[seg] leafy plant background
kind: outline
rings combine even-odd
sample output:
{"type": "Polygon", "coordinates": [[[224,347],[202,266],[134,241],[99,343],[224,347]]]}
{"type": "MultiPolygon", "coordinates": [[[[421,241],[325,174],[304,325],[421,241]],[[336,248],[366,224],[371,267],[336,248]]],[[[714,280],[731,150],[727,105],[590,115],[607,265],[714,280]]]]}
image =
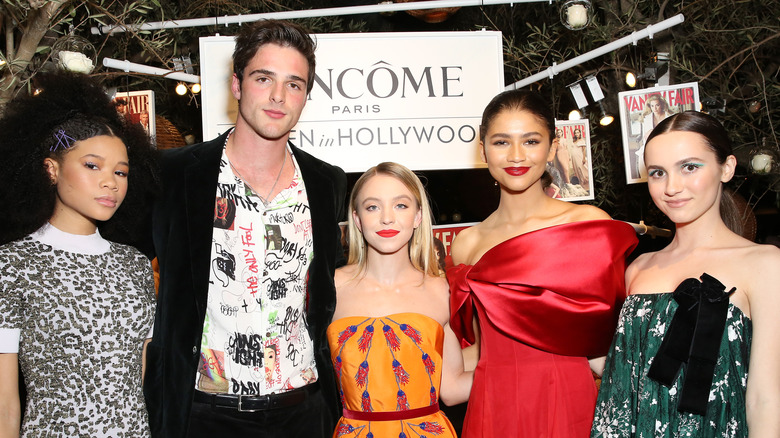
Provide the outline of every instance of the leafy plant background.
{"type": "MultiPolygon", "coordinates": [[[[563,119],[574,106],[566,85],[587,74],[598,73],[608,109],[617,116],[617,93],[627,89],[623,78],[627,71],[641,71],[659,51],[671,54],[672,83],[699,82],[700,97],[718,100],[720,110],[713,111],[731,134],[741,166],[733,185],[759,217],[759,240],[778,233],[779,175],[751,176],[746,166],[750,150],[760,143],[776,149],[780,99],[780,23],[776,0],[592,0],[594,16],[590,26],[580,31],[567,30],[560,21],[560,1],[461,8],[442,23],[428,23],[407,13],[356,15],[299,20],[314,32],[500,30],[504,36],[505,79],[509,84],[667,18],[680,13],[686,15],[684,24],[566,71],[528,87],[548,96],[557,116],[563,119]]],[[[37,72],[55,67],[51,61],[51,45],[60,37],[70,33],[86,37],[96,47],[98,67],[93,73],[120,90],[154,89],[158,114],[167,118],[182,132],[201,140],[199,96],[181,97],[172,92],[177,82],[146,75],[129,74],[100,67],[103,56],[174,69],[174,58],[189,54],[198,73],[198,37],[217,34],[233,35],[238,26],[212,26],[156,31],[134,31],[112,35],[92,35],[89,28],[102,24],[129,24],[164,20],[374,4],[363,0],[322,1],[280,0],[251,1],[247,0],[97,0],[79,1],[3,0],[0,10],[0,27],[5,42],[0,48],[0,108],[19,92],[29,92],[37,72]]],[[[591,113],[591,134],[596,196],[594,203],[619,219],[672,227],[651,203],[644,184],[625,184],[622,148],[618,123],[602,128],[591,113]]],[[[467,222],[482,220],[497,204],[497,192],[485,170],[424,172],[439,222],[467,222]]]]}

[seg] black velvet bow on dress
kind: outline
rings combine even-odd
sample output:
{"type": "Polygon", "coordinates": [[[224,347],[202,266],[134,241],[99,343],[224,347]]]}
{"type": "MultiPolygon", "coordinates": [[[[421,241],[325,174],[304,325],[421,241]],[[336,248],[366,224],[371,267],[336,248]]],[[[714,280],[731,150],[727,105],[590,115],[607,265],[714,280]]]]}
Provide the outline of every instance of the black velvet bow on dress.
{"type": "Polygon", "coordinates": [[[726,322],[729,298],[736,288],[726,292],[725,286],[712,276],[704,273],[700,281],[694,278],[685,279],[672,294],[679,306],[672,319],[671,323],[648,372],[648,377],[669,388],[673,384],[683,365],[686,364],[686,372],[681,387],[677,411],[705,415],[715,367],[726,322]]]}

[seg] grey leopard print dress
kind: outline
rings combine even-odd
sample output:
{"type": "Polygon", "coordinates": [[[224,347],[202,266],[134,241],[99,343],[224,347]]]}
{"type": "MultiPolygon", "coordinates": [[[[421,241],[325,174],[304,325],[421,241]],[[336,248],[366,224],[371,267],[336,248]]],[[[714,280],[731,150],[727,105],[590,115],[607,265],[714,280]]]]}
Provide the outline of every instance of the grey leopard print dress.
{"type": "Polygon", "coordinates": [[[108,242],[97,236],[109,250],[100,254],[79,253],[56,249],[33,238],[33,235],[0,247],[0,329],[18,331],[19,361],[26,385],[27,399],[22,427],[22,437],[144,437],[150,435],[147,415],[141,388],[142,348],[153,322],[155,302],[152,270],[148,259],[132,247],[108,242]]]}

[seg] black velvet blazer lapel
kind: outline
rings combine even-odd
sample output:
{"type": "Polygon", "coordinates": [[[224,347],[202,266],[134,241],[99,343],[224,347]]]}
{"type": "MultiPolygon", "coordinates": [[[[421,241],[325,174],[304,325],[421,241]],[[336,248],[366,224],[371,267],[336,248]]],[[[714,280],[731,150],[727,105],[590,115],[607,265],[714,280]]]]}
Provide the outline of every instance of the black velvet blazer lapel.
{"type": "Polygon", "coordinates": [[[208,286],[211,240],[213,229],[213,212],[220,159],[225,139],[224,135],[212,141],[182,148],[164,151],[161,160],[163,189],[154,209],[153,220],[153,241],[160,265],[160,287],[153,339],[147,348],[147,371],[144,383],[144,389],[153,437],[176,438],[184,435],[189,415],[197,368],[208,286]]]}
{"type": "Polygon", "coordinates": [[[202,319],[205,314],[209,280],[210,266],[211,237],[213,233],[213,215],[219,169],[219,163],[221,159],[224,140],[222,136],[202,149],[193,151],[192,161],[184,170],[186,225],[189,247],[190,268],[194,294],[198,310],[202,319]]]}

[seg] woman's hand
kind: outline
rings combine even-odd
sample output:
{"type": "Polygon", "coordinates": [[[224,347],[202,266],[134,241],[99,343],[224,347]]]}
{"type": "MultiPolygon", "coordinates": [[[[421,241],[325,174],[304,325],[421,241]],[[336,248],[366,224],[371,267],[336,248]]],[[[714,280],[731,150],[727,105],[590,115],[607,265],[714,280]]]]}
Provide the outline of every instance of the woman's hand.
{"type": "Polygon", "coordinates": [[[448,324],[445,324],[444,329],[443,360],[440,393],[440,398],[446,405],[451,406],[465,402],[469,397],[474,375],[473,368],[467,372],[464,366],[464,350],[461,350],[459,341],[454,333],[448,324]]]}

